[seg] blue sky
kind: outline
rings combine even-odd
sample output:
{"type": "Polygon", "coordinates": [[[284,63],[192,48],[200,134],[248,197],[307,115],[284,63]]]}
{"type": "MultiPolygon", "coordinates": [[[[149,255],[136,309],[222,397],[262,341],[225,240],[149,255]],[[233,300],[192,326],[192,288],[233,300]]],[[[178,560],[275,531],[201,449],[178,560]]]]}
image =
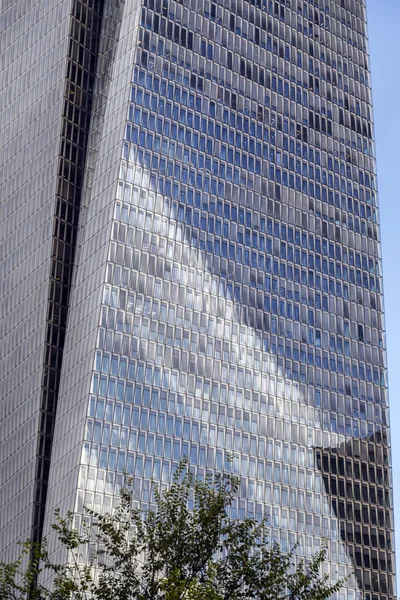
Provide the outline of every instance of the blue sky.
{"type": "Polygon", "coordinates": [[[399,367],[400,343],[400,204],[397,178],[400,174],[400,76],[400,0],[367,0],[375,123],[375,132],[377,149],[381,231],[383,252],[383,265],[389,373],[389,387],[391,410],[393,474],[394,478],[395,521],[397,533],[397,572],[400,572],[400,430],[400,371],[399,367]]]}

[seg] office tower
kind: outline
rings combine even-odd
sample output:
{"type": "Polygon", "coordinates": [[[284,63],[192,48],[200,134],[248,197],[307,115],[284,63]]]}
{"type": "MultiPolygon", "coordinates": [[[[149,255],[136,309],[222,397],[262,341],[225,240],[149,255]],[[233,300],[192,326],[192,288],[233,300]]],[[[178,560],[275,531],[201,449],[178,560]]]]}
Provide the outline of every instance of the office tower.
{"type": "Polygon", "coordinates": [[[231,511],[235,517],[270,515],[271,537],[287,549],[299,541],[299,552],[310,557],[324,537],[329,540],[329,567],[332,577],[353,572],[342,598],[394,599],[394,553],[389,430],[379,231],[365,4],[357,0],[227,0],[59,1],[51,11],[47,2],[38,0],[34,11],[8,7],[5,25],[9,49],[5,71],[6,159],[3,163],[3,336],[1,438],[2,445],[1,542],[4,556],[12,556],[14,539],[28,534],[39,540],[57,506],[75,509],[79,525],[83,505],[108,511],[126,472],[134,476],[134,496],[145,508],[151,501],[151,480],[169,482],[178,460],[186,455],[198,475],[230,468],[241,477],[240,496],[231,511]],[[37,50],[19,44],[22,31],[37,50]]]}

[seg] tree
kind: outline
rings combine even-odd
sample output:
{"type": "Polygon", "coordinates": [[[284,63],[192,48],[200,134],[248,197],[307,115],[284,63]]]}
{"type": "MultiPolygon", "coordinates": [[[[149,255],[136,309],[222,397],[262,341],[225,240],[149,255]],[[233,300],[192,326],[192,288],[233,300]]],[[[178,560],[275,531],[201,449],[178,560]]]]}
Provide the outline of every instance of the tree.
{"type": "Polygon", "coordinates": [[[56,512],[56,522],[52,527],[68,560],[63,564],[53,563],[48,552],[46,538],[39,548],[26,543],[22,554],[29,552],[31,557],[30,565],[25,571],[22,567],[23,556],[14,564],[0,564],[0,600],[20,600],[28,596],[33,600],[195,600],[325,600],[341,589],[346,581],[329,583],[328,576],[319,574],[328,549],[324,545],[307,563],[302,559],[296,561],[296,548],[285,554],[277,543],[269,544],[267,537],[267,523],[248,518],[240,521],[229,517],[229,510],[238,488],[238,479],[228,474],[210,476],[204,481],[193,478],[186,461],[182,461],[169,487],[163,491],[154,490],[154,509],[145,511],[132,506],[132,495],[129,485],[121,490],[119,504],[112,514],[103,514],[86,509],[91,523],[80,533],[73,528],[73,514],[69,512],[65,519],[56,512]],[[39,583],[50,576],[54,582],[51,589],[39,583]],[[89,560],[82,560],[88,549],[92,550],[89,560]]]}

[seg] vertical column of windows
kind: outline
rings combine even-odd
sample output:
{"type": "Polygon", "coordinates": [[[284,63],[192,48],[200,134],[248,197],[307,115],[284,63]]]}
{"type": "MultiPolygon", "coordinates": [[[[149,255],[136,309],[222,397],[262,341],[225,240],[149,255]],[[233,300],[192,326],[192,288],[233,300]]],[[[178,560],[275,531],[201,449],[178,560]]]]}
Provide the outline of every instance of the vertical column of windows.
{"type": "Polygon", "coordinates": [[[92,98],[103,3],[90,0],[74,0],[72,8],[61,136],[54,225],[47,322],[43,371],[41,416],[39,424],[32,537],[35,542],[41,539],[47,492],[53,434],[66,327],[80,205],[83,182],[86,150],[91,116],[92,98]]]}

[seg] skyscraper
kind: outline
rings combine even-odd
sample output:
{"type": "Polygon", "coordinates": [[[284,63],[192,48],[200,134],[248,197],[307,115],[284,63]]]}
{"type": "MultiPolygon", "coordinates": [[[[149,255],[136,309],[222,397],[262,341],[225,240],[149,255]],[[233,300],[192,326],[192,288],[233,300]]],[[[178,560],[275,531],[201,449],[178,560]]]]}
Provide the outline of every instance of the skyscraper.
{"type": "Polygon", "coordinates": [[[135,475],[134,495],[145,506],[151,501],[151,480],[168,482],[179,459],[186,455],[199,475],[229,467],[241,477],[240,495],[232,510],[237,517],[270,515],[272,538],[288,549],[296,542],[308,557],[326,537],[329,541],[329,566],[332,576],[354,573],[342,597],[380,600],[395,598],[389,430],[379,231],[365,3],[357,0],[143,0],[139,2],[79,0],[37,1],[29,11],[22,1],[5,8],[3,37],[6,42],[2,120],[6,123],[2,167],[2,355],[0,541],[3,557],[13,556],[15,540],[29,535],[38,540],[57,506],[76,510],[78,524],[83,505],[108,511],[125,472],[135,475]]]}

